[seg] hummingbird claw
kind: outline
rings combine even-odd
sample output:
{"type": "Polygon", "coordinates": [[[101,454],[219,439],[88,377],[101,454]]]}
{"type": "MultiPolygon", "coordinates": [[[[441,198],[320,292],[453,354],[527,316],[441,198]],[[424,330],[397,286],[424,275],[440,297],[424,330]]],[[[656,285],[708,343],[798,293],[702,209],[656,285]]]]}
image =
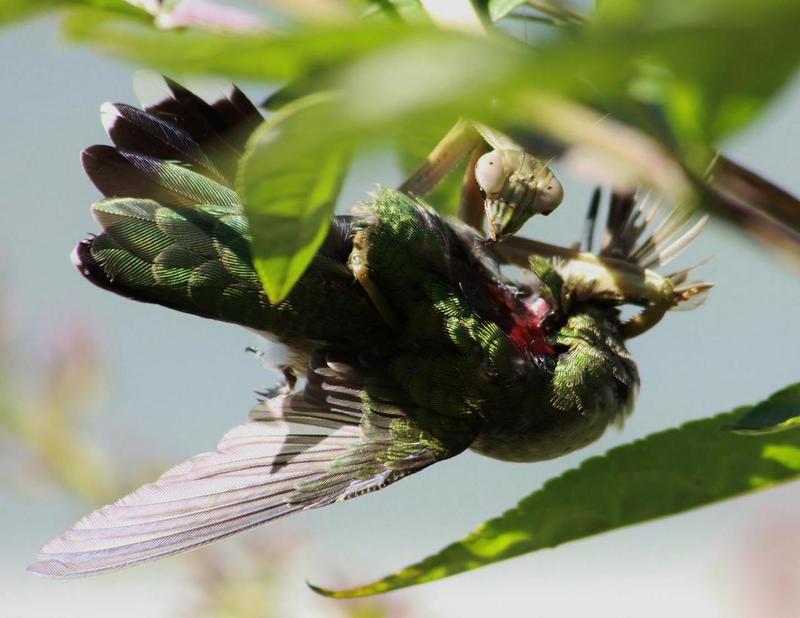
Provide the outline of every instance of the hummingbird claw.
{"type": "Polygon", "coordinates": [[[275,385],[268,388],[260,389],[255,391],[256,395],[262,400],[267,400],[277,398],[277,397],[289,395],[292,391],[292,389],[286,381],[280,381],[275,385]]]}
{"type": "MultiPolygon", "coordinates": [[[[276,397],[288,395],[293,392],[298,380],[297,376],[291,366],[283,365],[276,368],[283,374],[283,379],[279,380],[274,386],[267,388],[255,390],[255,394],[262,399],[271,399],[276,397]]],[[[264,352],[248,345],[246,351],[254,353],[258,358],[262,359],[264,352]]]]}
{"type": "Polygon", "coordinates": [[[293,392],[298,379],[292,368],[288,366],[278,367],[283,375],[283,379],[279,381],[272,387],[258,390],[255,391],[257,396],[265,400],[288,395],[293,392]]]}

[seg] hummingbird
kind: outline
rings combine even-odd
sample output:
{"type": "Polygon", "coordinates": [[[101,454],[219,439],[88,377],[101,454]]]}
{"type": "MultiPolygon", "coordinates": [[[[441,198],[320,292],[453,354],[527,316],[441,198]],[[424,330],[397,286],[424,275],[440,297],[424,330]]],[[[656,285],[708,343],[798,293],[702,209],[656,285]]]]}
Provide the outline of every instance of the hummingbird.
{"type": "MultiPolygon", "coordinates": [[[[658,209],[628,193],[613,193],[602,247],[593,253],[590,240],[579,250],[513,237],[489,245],[475,228],[441,216],[417,197],[383,188],[347,215],[333,216],[325,241],[286,300],[271,305],[253,265],[247,219],[234,186],[236,163],[250,134],[263,121],[259,111],[238,88],[211,104],[169,79],[166,98],[141,109],[123,104],[103,104],[102,119],[113,145],[93,145],[82,153],[82,163],[89,178],[104,196],[91,210],[102,231],[78,243],[71,257],[78,270],[89,282],[124,297],[246,327],[284,345],[289,352],[282,384],[261,394],[247,420],[227,432],[215,450],[192,457],[130,494],[84,517],[70,530],[45,544],[29,571],[53,577],[88,575],[173,555],[286,516],[373,492],[468,449],[494,459],[526,463],[551,459],[586,446],[631,414],[639,385],[638,371],[625,342],[658,323],[669,310],[698,305],[711,285],[689,280],[690,268],[666,276],[656,273],[698,236],[703,220],[686,230],[689,215],[672,214],[648,236],[645,232],[658,209]],[[623,321],[619,308],[629,303],[643,308],[638,315],[623,321]],[[506,263],[524,267],[516,279],[503,274],[506,263]]],[[[592,237],[600,199],[596,191],[587,219],[592,237]]]]}

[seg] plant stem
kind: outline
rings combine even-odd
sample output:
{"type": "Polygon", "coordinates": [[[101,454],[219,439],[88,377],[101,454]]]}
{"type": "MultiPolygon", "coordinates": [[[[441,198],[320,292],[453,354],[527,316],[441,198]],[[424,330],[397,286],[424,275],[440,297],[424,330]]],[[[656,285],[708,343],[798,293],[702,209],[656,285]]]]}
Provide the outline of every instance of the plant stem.
{"type": "Polygon", "coordinates": [[[553,18],[562,20],[573,25],[583,25],[587,19],[585,15],[581,13],[565,7],[557,6],[546,0],[528,0],[527,4],[533,8],[553,18]]]}

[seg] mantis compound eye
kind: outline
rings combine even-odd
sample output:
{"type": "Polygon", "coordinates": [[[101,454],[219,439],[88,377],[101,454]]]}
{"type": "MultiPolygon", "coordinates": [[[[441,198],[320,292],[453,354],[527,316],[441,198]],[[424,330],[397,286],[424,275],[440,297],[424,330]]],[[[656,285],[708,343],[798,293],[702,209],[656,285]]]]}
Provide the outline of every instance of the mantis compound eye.
{"type": "Polygon", "coordinates": [[[481,156],[478,160],[475,166],[475,178],[481,190],[486,194],[491,195],[499,193],[505,184],[508,176],[501,154],[498,150],[494,150],[481,156]]]}
{"type": "Polygon", "coordinates": [[[536,186],[536,196],[534,200],[534,213],[538,212],[547,216],[560,205],[564,196],[563,188],[561,184],[548,169],[536,186]]]}

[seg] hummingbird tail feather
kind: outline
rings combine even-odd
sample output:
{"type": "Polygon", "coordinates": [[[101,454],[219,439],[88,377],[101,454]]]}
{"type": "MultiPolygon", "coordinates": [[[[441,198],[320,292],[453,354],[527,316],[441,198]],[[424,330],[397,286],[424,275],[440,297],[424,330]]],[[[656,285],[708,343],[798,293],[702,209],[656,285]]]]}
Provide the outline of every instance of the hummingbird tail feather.
{"type": "Polygon", "coordinates": [[[104,231],[79,243],[73,252],[73,262],[88,279],[103,288],[134,299],[154,303],[216,319],[234,321],[260,330],[268,327],[269,312],[262,311],[267,302],[250,258],[246,219],[233,186],[237,160],[242,154],[246,139],[263,119],[259,111],[238,89],[210,104],[169,79],[165,79],[168,94],[155,104],[139,109],[122,103],[105,103],[101,108],[101,120],[114,145],[92,145],[82,153],[82,164],[89,178],[106,198],[92,205],[92,212],[104,231]]]}
{"type": "Polygon", "coordinates": [[[288,299],[276,307],[269,304],[253,262],[247,221],[234,185],[237,162],[242,155],[247,138],[263,119],[257,108],[235,87],[229,95],[210,104],[169,79],[166,83],[169,94],[154,105],[139,109],[123,104],[103,104],[102,121],[114,145],[94,145],[82,153],[83,166],[90,179],[105,197],[91,207],[103,233],[80,242],[73,253],[73,260],[82,274],[98,286],[136,300],[158,304],[211,319],[223,320],[288,338],[352,340],[362,335],[359,325],[372,325],[377,319],[367,300],[358,294],[341,295],[338,290],[352,288],[352,276],[346,263],[352,247],[352,217],[336,217],[321,248],[288,299]],[[310,304],[325,307],[335,303],[354,320],[343,321],[325,313],[311,316],[302,310],[310,304]]]}
{"type": "Polygon", "coordinates": [[[234,87],[228,95],[209,103],[170,79],[164,78],[167,89],[166,95],[156,103],[140,110],[128,105],[105,103],[101,108],[101,116],[107,132],[117,148],[168,161],[177,161],[229,186],[233,186],[238,158],[243,152],[246,140],[263,119],[259,111],[238,88],[234,87]]]}
{"type": "Polygon", "coordinates": [[[205,317],[238,323],[259,330],[270,330],[274,317],[250,258],[247,238],[242,231],[246,228],[243,215],[223,208],[204,207],[186,208],[165,206],[153,200],[138,198],[110,198],[93,204],[92,212],[104,231],[100,234],[81,241],[72,253],[73,262],[80,272],[95,285],[132,299],[161,305],[205,317]]]}

